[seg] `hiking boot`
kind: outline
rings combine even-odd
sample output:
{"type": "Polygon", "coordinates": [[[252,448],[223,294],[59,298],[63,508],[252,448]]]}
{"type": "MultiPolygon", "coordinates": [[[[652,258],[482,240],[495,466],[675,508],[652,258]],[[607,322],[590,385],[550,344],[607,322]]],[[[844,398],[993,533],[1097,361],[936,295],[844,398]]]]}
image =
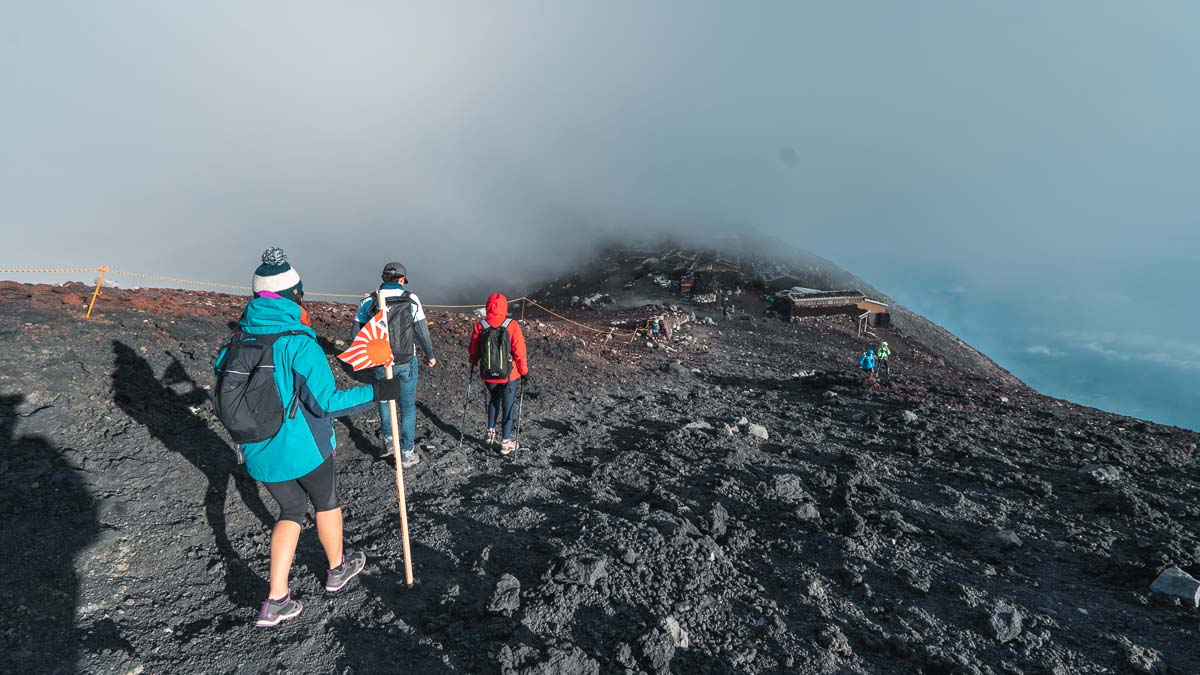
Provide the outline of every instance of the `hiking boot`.
{"type": "Polygon", "coordinates": [[[341,565],[333,569],[328,570],[325,589],[330,592],[335,592],[341,589],[353,578],[365,569],[366,557],[362,551],[347,548],[343,556],[341,565]]]}
{"type": "Polygon", "coordinates": [[[278,601],[269,599],[263,603],[261,611],[256,623],[257,627],[273,627],[284,621],[294,618],[302,612],[303,606],[300,602],[291,598],[290,590],[285,597],[278,601]]]}
{"type": "Polygon", "coordinates": [[[519,448],[519,443],[515,440],[505,440],[501,442],[500,453],[502,455],[508,455],[519,448]]]}
{"type": "Polygon", "coordinates": [[[393,438],[390,434],[384,437],[384,445],[383,450],[380,456],[385,458],[394,455],[393,438]]]}
{"type": "Polygon", "coordinates": [[[497,440],[497,432],[495,428],[490,428],[486,430],[485,444],[488,446],[495,444],[497,440]]]}
{"type": "Polygon", "coordinates": [[[409,449],[409,450],[401,452],[401,466],[404,468],[409,468],[419,463],[421,459],[413,449],[409,449]]]}

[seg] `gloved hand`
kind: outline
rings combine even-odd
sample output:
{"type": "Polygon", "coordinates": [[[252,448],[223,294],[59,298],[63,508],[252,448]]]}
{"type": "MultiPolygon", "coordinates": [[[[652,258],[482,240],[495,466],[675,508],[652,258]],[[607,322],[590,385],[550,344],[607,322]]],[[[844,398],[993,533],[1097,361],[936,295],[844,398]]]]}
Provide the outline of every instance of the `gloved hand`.
{"type": "Polygon", "coordinates": [[[401,385],[401,380],[398,378],[379,380],[372,385],[374,390],[373,401],[378,402],[396,400],[400,397],[401,385]]]}
{"type": "Polygon", "coordinates": [[[525,387],[532,387],[532,381],[531,374],[527,372],[527,373],[521,376],[522,386],[525,387]]]}

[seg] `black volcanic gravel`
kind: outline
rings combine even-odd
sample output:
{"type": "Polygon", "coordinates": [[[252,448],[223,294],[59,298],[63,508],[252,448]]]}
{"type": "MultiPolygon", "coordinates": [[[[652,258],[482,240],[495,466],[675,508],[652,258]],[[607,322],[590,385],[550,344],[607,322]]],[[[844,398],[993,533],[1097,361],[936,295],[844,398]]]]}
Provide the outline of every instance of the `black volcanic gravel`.
{"type": "MultiPolygon", "coordinates": [[[[311,526],[301,539],[292,581],[305,613],[274,630],[252,624],[267,587],[268,543],[275,505],[240,467],[206,400],[215,350],[242,300],[213,294],[155,292],[183,310],[157,311],[133,292],[114,293],[90,323],[55,289],[7,284],[0,291],[0,495],[6,547],[0,591],[0,670],[7,672],[311,672],[654,673],[902,672],[979,673],[1200,672],[1200,611],[1151,595],[1150,583],[1167,564],[1200,574],[1199,435],[1048,399],[1009,382],[960,375],[890,331],[896,376],[878,387],[864,387],[852,361],[863,347],[849,318],[830,317],[791,324],[756,317],[679,330],[693,340],[670,353],[637,342],[604,344],[559,323],[525,322],[536,386],[525,399],[521,450],[506,459],[481,448],[482,400],[476,385],[463,448],[456,449],[464,390],[466,316],[434,315],[434,334],[444,364],[421,373],[419,435],[423,462],[407,473],[416,587],[405,588],[391,463],[376,457],[378,421],[372,413],[338,422],[338,470],[349,543],[367,550],[368,571],[336,597],[321,589],[323,556],[311,526]],[[749,423],[766,428],[766,440],[750,435],[749,423]]],[[[329,340],[348,338],[347,308],[317,305],[318,329],[329,340]]]]}

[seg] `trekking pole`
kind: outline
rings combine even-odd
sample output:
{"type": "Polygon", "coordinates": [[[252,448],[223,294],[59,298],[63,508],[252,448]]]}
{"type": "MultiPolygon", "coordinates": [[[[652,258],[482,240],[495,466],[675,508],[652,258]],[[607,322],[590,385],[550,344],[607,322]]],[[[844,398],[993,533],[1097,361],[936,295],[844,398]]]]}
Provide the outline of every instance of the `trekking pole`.
{"type": "Polygon", "coordinates": [[[458,449],[462,449],[461,448],[465,434],[465,426],[467,409],[471,393],[471,386],[473,378],[474,369],[474,365],[470,365],[467,381],[466,390],[466,396],[464,400],[463,410],[461,418],[460,429],[460,438],[458,446],[458,449]]]}
{"type": "MultiPolygon", "coordinates": [[[[393,450],[395,461],[395,477],[397,485],[398,502],[402,539],[402,546],[405,569],[406,583],[409,588],[414,586],[408,528],[405,489],[403,480],[402,457],[398,419],[395,399],[388,401],[390,423],[394,432],[392,436],[393,450]]],[[[386,299],[381,290],[377,297],[377,304],[384,317],[387,317],[386,299]]],[[[393,379],[393,366],[389,364],[386,368],[386,379],[393,379]]]]}

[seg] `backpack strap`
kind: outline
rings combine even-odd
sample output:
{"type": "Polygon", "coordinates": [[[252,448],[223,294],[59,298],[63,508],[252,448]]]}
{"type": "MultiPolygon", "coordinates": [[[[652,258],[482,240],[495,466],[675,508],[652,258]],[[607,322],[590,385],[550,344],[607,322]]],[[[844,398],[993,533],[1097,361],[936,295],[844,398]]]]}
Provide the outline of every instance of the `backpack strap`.
{"type": "Polygon", "coordinates": [[[503,328],[507,328],[511,322],[513,320],[509,318],[506,318],[499,327],[503,328]]]}

